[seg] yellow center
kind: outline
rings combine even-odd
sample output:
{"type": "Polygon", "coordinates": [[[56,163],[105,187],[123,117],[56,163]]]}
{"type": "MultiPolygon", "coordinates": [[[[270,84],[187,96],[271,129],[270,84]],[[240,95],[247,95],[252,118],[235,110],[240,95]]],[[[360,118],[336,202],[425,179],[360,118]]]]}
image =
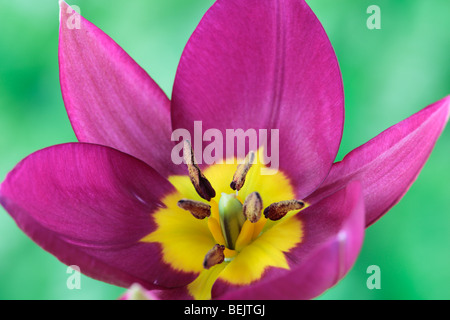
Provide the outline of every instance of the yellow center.
{"type": "MultiPolygon", "coordinates": [[[[173,176],[168,179],[176,189],[174,193],[167,195],[162,201],[166,207],[160,209],[153,214],[158,228],[140,241],[147,242],[156,242],[161,244],[163,260],[175,270],[190,273],[200,274],[188,287],[189,293],[196,299],[210,299],[212,287],[217,279],[233,285],[247,285],[260,279],[267,268],[272,267],[290,269],[284,254],[300,243],[302,238],[302,225],[298,219],[291,219],[297,212],[292,212],[279,221],[266,220],[263,215],[257,223],[245,222],[236,241],[235,250],[225,249],[225,262],[207,270],[203,269],[203,261],[206,254],[216,244],[225,245],[220,224],[218,204],[222,193],[230,194],[234,192],[230,187],[230,181],[237,168],[237,161],[233,164],[216,164],[207,168],[204,173],[216,191],[216,197],[211,200],[211,216],[203,220],[196,219],[188,212],[178,207],[177,202],[181,199],[188,199],[206,202],[196,192],[188,176],[173,176]]],[[[281,201],[295,198],[294,190],[288,178],[281,172],[274,171],[268,174],[270,170],[258,161],[252,167],[247,176],[245,184],[239,192],[237,197],[242,203],[249,194],[256,191],[261,195],[264,206],[281,201]]]]}

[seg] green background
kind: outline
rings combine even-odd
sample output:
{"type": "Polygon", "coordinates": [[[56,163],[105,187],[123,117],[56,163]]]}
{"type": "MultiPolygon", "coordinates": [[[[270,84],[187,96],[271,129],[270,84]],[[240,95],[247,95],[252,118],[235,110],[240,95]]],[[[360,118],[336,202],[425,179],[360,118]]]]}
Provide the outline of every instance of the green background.
{"type": "MultiPolygon", "coordinates": [[[[311,0],[307,1],[323,24],[336,51],[343,75],[346,98],[346,120],[343,140],[338,159],[387,128],[450,93],[450,18],[450,0],[371,0],[311,0]],[[370,30],[366,27],[367,7],[374,4],[381,8],[381,30],[370,30]]],[[[450,189],[450,131],[447,127],[417,181],[399,204],[368,230],[361,253],[354,267],[340,283],[323,295],[320,299],[450,299],[450,203],[449,199],[450,189]],[[381,290],[369,290],[366,285],[367,269],[371,265],[379,265],[381,272],[381,290]]],[[[51,145],[75,140],[61,97],[58,75],[57,51],[58,33],[58,4],[56,0],[0,0],[0,182],[15,164],[32,152],[51,145]]],[[[73,1],[69,3],[80,6],[82,14],[110,35],[140,64],[144,67],[169,96],[179,59],[185,44],[212,0],[172,0],[92,1],[73,1]]],[[[0,299],[116,299],[124,290],[81,276],[81,290],[69,290],[66,285],[67,267],[40,248],[21,232],[6,212],[0,207],[0,299]]]]}

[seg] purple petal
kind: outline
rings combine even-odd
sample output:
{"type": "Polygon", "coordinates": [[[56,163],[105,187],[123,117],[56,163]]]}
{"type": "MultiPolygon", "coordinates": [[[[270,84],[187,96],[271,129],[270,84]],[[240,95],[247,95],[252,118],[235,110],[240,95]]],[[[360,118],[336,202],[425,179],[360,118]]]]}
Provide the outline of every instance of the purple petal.
{"type": "Polygon", "coordinates": [[[61,1],[59,51],[60,80],[62,93],[66,108],[75,133],[80,142],[87,142],[109,146],[130,154],[144,161],[165,176],[176,170],[170,158],[172,146],[170,116],[170,101],[158,86],[138,64],[118,45],[108,36],[91,23],[73,11],[65,2],[61,1]]]}
{"type": "Polygon", "coordinates": [[[337,190],[352,180],[357,180],[361,181],[366,207],[366,222],[368,227],[376,221],[399,201],[407,191],[417,177],[429,156],[436,142],[443,130],[449,118],[450,96],[435,103],[388,129],[370,141],[349,153],[342,161],[335,164],[325,182],[316,192],[306,199],[309,203],[313,203],[337,190]]]}
{"type": "MultiPolygon", "coordinates": [[[[286,172],[298,185],[299,197],[304,197],[317,188],[328,173],[338,151],[343,127],[343,86],[339,67],[332,47],[322,26],[314,14],[304,1],[292,0],[279,1],[241,0],[218,0],[203,18],[187,45],[181,59],[174,84],[172,106],[172,123],[174,129],[182,128],[194,133],[194,121],[202,121],[203,131],[210,129],[219,129],[225,138],[225,129],[256,129],[266,129],[269,138],[267,151],[278,153],[276,139],[271,139],[271,129],[279,129],[279,168],[286,172]]],[[[259,146],[265,143],[259,134],[259,146]]],[[[229,148],[233,156],[236,149],[229,148]]],[[[224,143],[224,155],[231,155],[226,152],[224,143]]]]}
{"type": "Polygon", "coordinates": [[[120,298],[119,296],[119,300],[159,300],[155,293],[157,290],[152,291],[148,290],[145,289],[145,288],[138,284],[133,284],[120,298]]]}
{"type": "Polygon", "coordinates": [[[75,143],[56,146],[36,152],[21,162],[14,170],[9,173],[0,190],[0,202],[13,218],[21,229],[38,244],[66,264],[79,266],[82,273],[102,281],[125,287],[138,283],[149,289],[184,285],[192,280],[191,275],[175,272],[162,262],[161,247],[157,244],[144,243],[139,241],[155,229],[156,225],[152,218],[152,213],[162,206],[161,198],[174,190],[170,183],[142,161],[111,148],[91,144],[75,143]]]}
{"type": "Polygon", "coordinates": [[[272,269],[267,271],[262,280],[250,286],[230,289],[230,286],[222,282],[216,284],[214,293],[220,299],[311,299],[319,295],[342,279],[353,265],[358,255],[363,242],[365,225],[364,219],[365,215],[364,204],[359,182],[353,182],[344,188],[301,212],[293,218],[301,220],[304,227],[304,236],[301,243],[286,255],[290,261],[291,270],[272,269]]]}

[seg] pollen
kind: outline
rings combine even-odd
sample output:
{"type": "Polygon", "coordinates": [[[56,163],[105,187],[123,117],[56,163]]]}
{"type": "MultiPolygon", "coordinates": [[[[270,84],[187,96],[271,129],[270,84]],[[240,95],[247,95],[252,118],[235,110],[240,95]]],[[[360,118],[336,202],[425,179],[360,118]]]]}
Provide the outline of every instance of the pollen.
{"type": "Polygon", "coordinates": [[[214,266],[218,264],[220,264],[225,260],[225,256],[224,252],[225,250],[225,246],[217,244],[206,254],[203,264],[204,269],[209,269],[214,266]]]}
{"type": "Polygon", "coordinates": [[[262,199],[259,193],[258,192],[254,192],[247,196],[247,197],[244,203],[243,208],[243,213],[246,218],[252,223],[256,223],[260,220],[261,216],[261,212],[263,208],[263,204],[262,199]]]}
{"type": "Polygon", "coordinates": [[[238,166],[236,171],[233,177],[233,179],[230,185],[230,187],[234,190],[240,191],[244,184],[246,179],[246,177],[251,167],[255,160],[255,154],[252,150],[246,157],[243,164],[241,164],[238,166]]]}
{"type": "Polygon", "coordinates": [[[191,181],[195,189],[200,196],[205,200],[209,201],[216,196],[216,192],[209,181],[205,176],[200,169],[197,164],[192,146],[189,140],[185,140],[184,145],[183,152],[184,160],[188,168],[188,173],[191,181]]]}
{"type": "Polygon", "coordinates": [[[183,199],[177,202],[178,207],[190,212],[194,217],[201,220],[206,218],[210,216],[211,214],[211,206],[208,204],[198,201],[191,200],[187,199],[183,199]]]}
{"type": "Polygon", "coordinates": [[[297,200],[287,200],[275,203],[272,204],[264,210],[264,214],[266,218],[275,221],[282,219],[288,212],[296,210],[299,210],[305,207],[305,202],[297,200]]]}

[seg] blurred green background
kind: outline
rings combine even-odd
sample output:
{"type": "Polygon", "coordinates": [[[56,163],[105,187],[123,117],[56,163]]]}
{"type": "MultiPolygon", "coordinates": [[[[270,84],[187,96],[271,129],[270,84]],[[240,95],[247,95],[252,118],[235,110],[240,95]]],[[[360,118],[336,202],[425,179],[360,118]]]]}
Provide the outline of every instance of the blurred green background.
{"type": "MultiPolygon", "coordinates": [[[[336,51],[343,75],[346,98],[346,120],[343,140],[338,159],[387,128],[450,93],[450,0],[397,0],[308,0],[310,5],[323,24],[336,51]],[[370,30],[366,27],[367,7],[374,4],[381,8],[381,30],[370,30]]],[[[355,266],[343,280],[319,299],[450,299],[450,293],[450,183],[450,129],[446,128],[418,179],[400,203],[367,231],[363,248],[355,266]],[[368,290],[366,268],[377,264],[381,270],[381,290],[368,290]]],[[[76,140],[66,114],[59,87],[57,53],[58,29],[58,1],[54,0],[0,0],[0,182],[20,159],[37,150],[52,145],[76,140]]],[[[79,5],[82,14],[110,35],[140,64],[144,67],[169,96],[179,59],[186,41],[213,0],[151,0],[111,1],[102,0],[90,1],[73,0],[70,4],[79,5]]],[[[82,276],[80,290],[70,290],[66,287],[67,267],[41,249],[22,233],[6,212],[0,207],[0,299],[116,299],[124,290],[82,276]]]]}

